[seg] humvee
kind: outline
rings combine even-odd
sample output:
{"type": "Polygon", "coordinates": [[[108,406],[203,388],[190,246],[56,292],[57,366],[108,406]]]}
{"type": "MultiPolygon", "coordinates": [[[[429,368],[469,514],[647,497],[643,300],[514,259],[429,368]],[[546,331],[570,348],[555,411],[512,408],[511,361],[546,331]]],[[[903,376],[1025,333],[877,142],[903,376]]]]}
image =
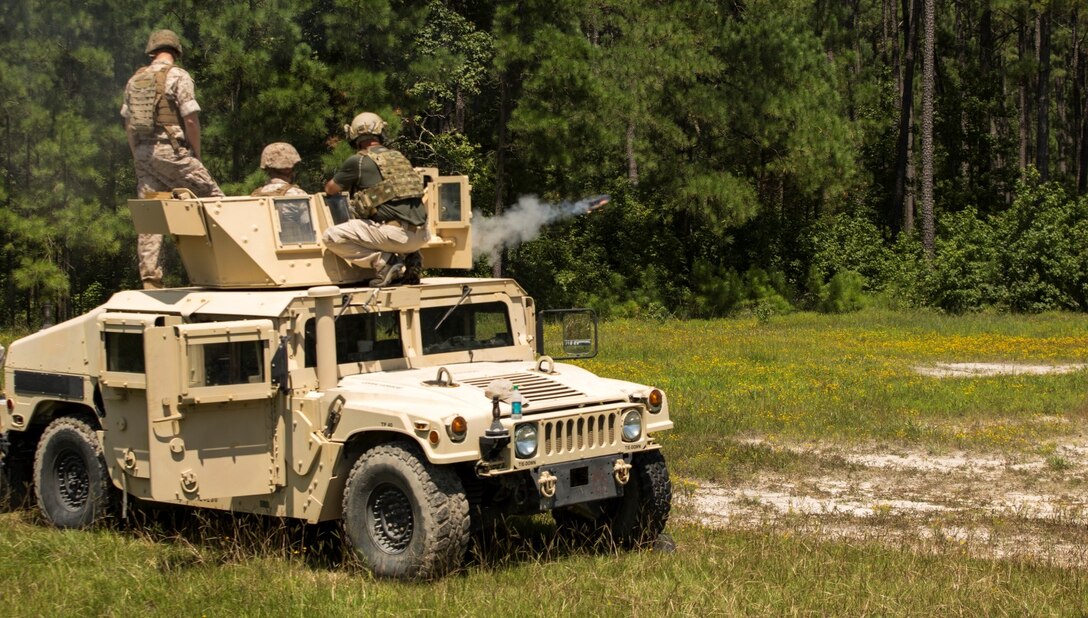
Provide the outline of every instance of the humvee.
{"type": "MultiPolygon", "coordinates": [[[[634,547],[657,539],[670,515],[671,485],[657,436],[672,427],[665,394],[654,387],[600,377],[562,360],[597,353],[597,322],[585,311],[538,312],[533,300],[513,279],[426,276],[419,284],[367,288],[372,272],[349,265],[322,247],[322,232],[350,216],[343,196],[195,198],[185,190],[128,203],[137,232],[170,234],[193,287],[120,291],[100,308],[12,343],[3,368],[8,396],[0,401],[0,483],[33,494],[46,521],[62,528],[82,528],[126,513],[132,500],[296,518],[313,523],[339,519],[351,547],[378,576],[424,578],[440,576],[461,565],[473,525],[500,516],[552,512],[559,533],[634,547]]],[[[469,179],[423,168],[432,240],[422,253],[429,269],[471,268],[469,179]]]]}

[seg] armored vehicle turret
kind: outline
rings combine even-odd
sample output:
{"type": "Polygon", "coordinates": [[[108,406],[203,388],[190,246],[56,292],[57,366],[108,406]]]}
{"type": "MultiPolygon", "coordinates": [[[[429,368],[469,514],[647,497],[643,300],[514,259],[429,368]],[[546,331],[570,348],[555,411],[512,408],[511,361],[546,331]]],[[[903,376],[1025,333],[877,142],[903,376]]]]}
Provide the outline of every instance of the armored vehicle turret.
{"type": "MultiPolygon", "coordinates": [[[[596,354],[597,320],[586,310],[543,312],[514,280],[499,278],[427,277],[418,284],[371,288],[361,283],[373,275],[333,256],[320,243],[324,230],[348,217],[344,200],[318,194],[303,198],[235,197],[198,199],[178,191],[160,198],[129,202],[137,232],[171,234],[193,286],[183,288],[118,292],[100,308],[12,343],[3,369],[8,396],[0,404],[0,481],[8,488],[29,487],[46,520],[61,528],[82,528],[111,516],[123,516],[131,499],[320,521],[341,520],[347,541],[378,576],[434,578],[459,567],[473,523],[500,515],[552,512],[559,534],[590,540],[602,538],[632,548],[656,539],[670,512],[671,486],[657,436],[672,427],[665,395],[654,387],[605,378],[559,360],[596,354]]],[[[422,252],[428,269],[471,268],[469,180],[425,170],[432,241],[422,252]]]]}

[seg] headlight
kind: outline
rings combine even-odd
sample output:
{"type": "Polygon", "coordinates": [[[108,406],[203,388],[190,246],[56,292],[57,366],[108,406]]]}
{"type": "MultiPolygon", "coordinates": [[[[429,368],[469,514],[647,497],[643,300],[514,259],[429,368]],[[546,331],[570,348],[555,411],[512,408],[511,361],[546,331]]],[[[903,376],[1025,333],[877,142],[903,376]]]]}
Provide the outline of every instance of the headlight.
{"type": "Polygon", "coordinates": [[[531,457],[536,454],[538,443],[538,431],[535,423],[525,423],[517,426],[515,432],[515,448],[517,457],[523,459],[531,457]]]}
{"type": "Polygon", "coordinates": [[[641,412],[637,409],[629,409],[624,413],[622,431],[624,442],[632,442],[636,441],[641,437],[642,431],[641,412]]]}

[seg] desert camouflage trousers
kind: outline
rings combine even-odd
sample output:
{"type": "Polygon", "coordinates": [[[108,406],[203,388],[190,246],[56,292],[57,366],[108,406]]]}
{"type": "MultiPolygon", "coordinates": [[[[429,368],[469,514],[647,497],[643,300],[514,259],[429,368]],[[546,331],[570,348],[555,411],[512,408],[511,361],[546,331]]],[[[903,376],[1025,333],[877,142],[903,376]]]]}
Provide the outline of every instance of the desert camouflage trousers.
{"type": "MultiPolygon", "coordinates": [[[[201,162],[192,156],[187,148],[181,147],[177,150],[168,142],[149,142],[136,145],[134,157],[138,196],[142,198],[153,192],[168,192],[176,188],[188,188],[198,197],[221,197],[225,195],[201,162]]],[[[140,276],[145,288],[162,288],[162,256],[163,236],[158,234],[139,234],[137,247],[140,276]]]]}
{"type": "Polygon", "coordinates": [[[327,229],[323,237],[323,242],[329,250],[354,266],[381,271],[389,262],[393,254],[405,254],[417,251],[431,239],[427,226],[411,226],[394,223],[379,223],[371,220],[359,219],[352,219],[346,222],[327,229]]]}

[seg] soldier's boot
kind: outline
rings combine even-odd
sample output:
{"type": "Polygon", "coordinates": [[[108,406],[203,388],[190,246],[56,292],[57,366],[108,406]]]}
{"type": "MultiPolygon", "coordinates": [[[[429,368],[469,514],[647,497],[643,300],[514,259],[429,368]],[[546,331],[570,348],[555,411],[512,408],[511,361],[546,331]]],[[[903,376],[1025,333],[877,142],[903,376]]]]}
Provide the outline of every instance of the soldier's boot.
{"type": "Polygon", "coordinates": [[[407,255],[405,259],[406,270],[403,279],[403,283],[409,285],[419,285],[423,264],[421,251],[416,251],[407,255]]]}
{"type": "Polygon", "coordinates": [[[383,287],[388,285],[403,275],[406,269],[405,265],[399,256],[393,256],[384,267],[377,270],[377,276],[370,280],[370,287],[383,287]]]}

